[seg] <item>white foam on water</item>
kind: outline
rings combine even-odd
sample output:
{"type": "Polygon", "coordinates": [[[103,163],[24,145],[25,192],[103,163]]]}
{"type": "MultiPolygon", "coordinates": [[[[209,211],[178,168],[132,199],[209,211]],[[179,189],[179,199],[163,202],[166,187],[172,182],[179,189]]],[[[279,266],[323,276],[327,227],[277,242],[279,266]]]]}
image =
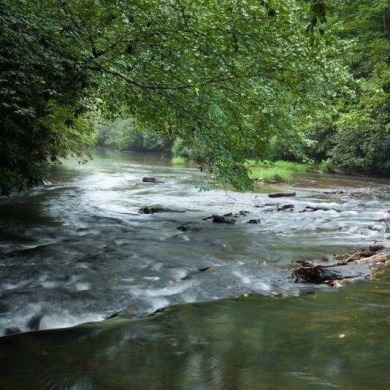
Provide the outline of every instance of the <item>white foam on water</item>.
{"type": "Polygon", "coordinates": [[[134,296],[141,297],[158,297],[171,296],[175,295],[180,294],[186,290],[193,285],[193,282],[190,281],[182,283],[157,289],[149,289],[131,288],[130,291],[134,296]]]}
{"type": "Polygon", "coordinates": [[[134,280],[134,278],[122,278],[121,281],[126,282],[133,282],[134,280]]]}
{"type": "Polygon", "coordinates": [[[79,282],[75,283],[75,290],[78,291],[85,291],[90,289],[90,284],[85,282],[79,282]]]}
{"type": "Polygon", "coordinates": [[[66,310],[60,313],[48,314],[43,316],[40,321],[39,326],[39,330],[64,328],[78,325],[79,324],[89,322],[100,321],[104,319],[104,315],[98,314],[87,313],[79,315],[72,315],[66,310]]]}
{"type": "Polygon", "coordinates": [[[162,298],[153,298],[155,299],[148,300],[149,307],[149,311],[152,312],[154,312],[159,309],[166,307],[170,305],[170,301],[168,299],[162,298]]]}
{"type": "Polygon", "coordinates": [[[183,302],[188,303],[197,302],[198,299],[197,298],[195,295],[185,294],[181,297],[183,298],[183,302]]]}
{"type": "Polygon", "coordinates": [[[0,318],[0,328],[19,328],[23,332],[31,330],[28,325],[28,322],[33,318],[41,313],[43,307],[42,303],[38,303],[32,304],[30,302],[27,306],[20,310],[20,309],[15,312],[12,312],[12,317],[0,318]]]}
{"type": "Polygon", "coordinates": [[[3,283],[0,285],[1,287],[1,291],[12,290],[23,288],[31,283],[31,280],[25,280],[18,283],[3,283]]]}
{"type": "Polygon", "coordinates": [[[233,271],[233,275],[240,279],[241,283],[245,286],[250,287],[251,289],[256,291],[267,292],[271,291],[271,285],[263,280],[249,275],[247,275],[239,271],[233,271]]]}
{"type": "Polygon", "coordinates": [[[184,269],[175,268],[177,269],[172,269],[168,272],[171,277],[176,280],[180,280],[187,276],[188,275],[188,271],[184,269]]]}
{"type": "Polygon", "coordinates": [[[271,291],[271,285],[262,280],[258,279],[256,281],[256,279],[252,282],[251,286],[254,290],[259,291],[267,292],[271,291]]]}
{"type": "Polygon", "coordinates": [[[239,278],[240,279],[242,283],[246,285],[251,284],[252,280],[249,276],[247,276],[242,273],[238,271],[233,271],[233,275],[239,278]]]}
{"type": "Polygon", "coordinates": [[[41,281],[41,286],[44,288],[52,289],[57,288],[60,284],[60,283],[52,281],[43,281],[42,283],[41,281]]]}

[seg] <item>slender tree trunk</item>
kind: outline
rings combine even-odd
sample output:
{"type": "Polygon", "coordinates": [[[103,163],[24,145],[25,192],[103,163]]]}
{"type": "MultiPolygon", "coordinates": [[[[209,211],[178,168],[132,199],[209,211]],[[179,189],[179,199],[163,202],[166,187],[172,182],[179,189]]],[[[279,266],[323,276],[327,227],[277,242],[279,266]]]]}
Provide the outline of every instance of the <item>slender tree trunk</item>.
{"type": "Polygon", "coordinates": [[[383,29],[384,35],[385,37],[389,37],[389,25],[390,13],[390,9],[389,7],[385,7],[383,11],[383,29]]]}

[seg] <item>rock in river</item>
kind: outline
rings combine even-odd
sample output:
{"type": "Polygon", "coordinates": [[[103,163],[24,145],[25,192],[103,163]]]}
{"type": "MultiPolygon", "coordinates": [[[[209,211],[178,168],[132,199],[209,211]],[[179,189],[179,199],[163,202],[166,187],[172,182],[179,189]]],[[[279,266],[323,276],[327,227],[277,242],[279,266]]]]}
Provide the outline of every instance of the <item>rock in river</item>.
{"type": "Polygon", "coordinates": [[[341,280],[363,278],[370,278],[382,270],[390,261],[390,251],[385,247],[380,244],[375,247],[370,247],[370,251],[360,251],[348,256],[334,264],[329,264],[317,263],[310,261],[306,261],[300,262],[298,267],[292,272],[296,282],[327,283],[332,285],[331,281],[341,280]],[[377,248],[377,252],[371,250],[377,248]]]}

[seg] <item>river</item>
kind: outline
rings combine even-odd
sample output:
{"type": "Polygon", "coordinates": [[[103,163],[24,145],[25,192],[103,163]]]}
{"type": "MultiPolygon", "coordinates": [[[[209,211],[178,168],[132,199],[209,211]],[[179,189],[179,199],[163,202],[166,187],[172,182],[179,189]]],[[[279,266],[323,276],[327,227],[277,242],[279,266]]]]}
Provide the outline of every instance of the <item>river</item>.
{"type": "Polygon", "coordinates": [[[168,389],[179,388],[264,389],[329,387],[338,388],[386,388],[389,341],[386,328],[389,324],[389,278],[385,276],[378,281],[354,283],[340,290],[294,283],[290,276],[292,260],[328,257],[390,238],[389,223],[383,220],[390,209],[390,182],[386,180],[313,174],[302,175],[292,185],[260,187],[257,193],[237,193],[222,187],[200,192],[198,188],[207,185],[207,177],[195,169],[172,167],[164,157],[129,154],[99,153],[85,166],[71,160],[53,169],[45,186],[0,200],[0,331],[4,336],[18,332],[22,334],[0,338],[0,388],[24,389],[35,378],[36,388],[168,389]],[[206,217],[233,213],[236,224],[216,224],[206,217]],[[140,207],[160,205],[169,211],[150,214],[139,214],[140,207]],[[295,191],[296,197],[272,199],[266,194],[275,191],[295,191]],[[158,178],[159,183],[142,183],[145,176],[158,178]],[[68,327],[91,322],[74,328],[27,333],[33,331],[68,327]],[[100,321],[117,312],[121,315],[106,321],[100,321]],[[163,313],[148,317],[157,310],[165,308],[163,313]],[[307,207],[321,207],[319,211],[308,211],[307,207]],[[288,204],[293,206],[284,211],[280,209],[288,204]],[[27,367],[26,375],[18,375],[27,367]]]}

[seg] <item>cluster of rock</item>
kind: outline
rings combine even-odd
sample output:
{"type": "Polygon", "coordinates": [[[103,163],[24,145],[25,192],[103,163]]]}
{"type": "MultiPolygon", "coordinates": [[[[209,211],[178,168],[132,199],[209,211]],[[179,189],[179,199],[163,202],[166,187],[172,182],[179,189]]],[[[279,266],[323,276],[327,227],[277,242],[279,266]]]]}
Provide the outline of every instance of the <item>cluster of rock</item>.
{"type": "Polygon", "coordinates": [[[390,263],[390,242],[383,242],[385,243],[370,246],[368,250],[360,250],[348,255],[343,256],[338,260],[330,264],[326,259],[303,261],[297,262],[297,265],[292,274],[296,282],[307,282],[319,284],[327,284],[331,286],[338,286],[342,281],[354,279],[372,278],[383,272],[385,266],[390,263]]]}

